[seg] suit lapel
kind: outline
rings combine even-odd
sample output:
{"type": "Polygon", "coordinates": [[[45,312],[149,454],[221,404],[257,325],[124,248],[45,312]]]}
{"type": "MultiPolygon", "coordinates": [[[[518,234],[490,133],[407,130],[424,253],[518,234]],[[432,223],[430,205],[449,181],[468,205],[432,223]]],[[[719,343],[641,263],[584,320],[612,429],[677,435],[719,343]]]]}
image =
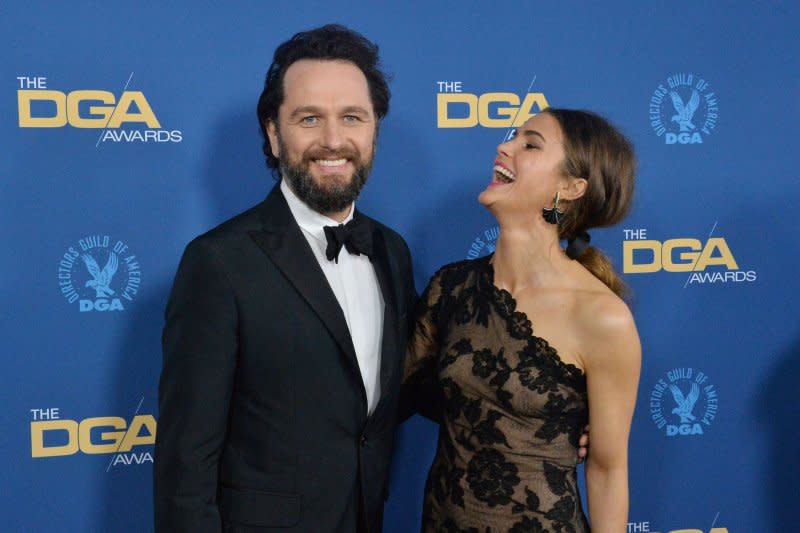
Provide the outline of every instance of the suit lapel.
{"type": "Polygon", "coordinates": [[[398,342],[398,320],[394,277],[391,271],[388,248],[382,232],[371,220],[367,218],[373,229],[373,247],[374,253],[373,264],[384,301],[384,314],[382,338],[380,378],[382,398],[388,390],[388,385],[397,365],[395,364],[398,356],[398,346],[405,346],[398,342]]]}
{"type": "Polygon", "coordinates": [[[263,232],[251,231],[250,235],[258,245],[295,288],[319,317],[341,349],[349,366],[357,378],[366,406],[366,393],[351,337],[341,308],[304,235],[292,216],[287,203],[278,186],[275,186],[267,198],[262,204],[260,209],[263,225],[263,232]]]}

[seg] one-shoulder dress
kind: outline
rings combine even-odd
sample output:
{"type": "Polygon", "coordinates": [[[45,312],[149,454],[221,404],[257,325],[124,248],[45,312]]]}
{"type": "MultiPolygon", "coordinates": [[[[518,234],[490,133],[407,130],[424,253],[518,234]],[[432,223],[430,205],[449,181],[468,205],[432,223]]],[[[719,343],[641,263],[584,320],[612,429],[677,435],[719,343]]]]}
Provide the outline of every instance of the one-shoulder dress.
{"type": "Polygon", "coordinates": [[[589,417],[585,376],[578,367],[563,362],[547,341],[537,336],[527,315],[515,310],[516,303],[510,293],[495,286],[491,256],[447,265],[434,275],[419,302],[404,373],[405,390],[428,403],[419,410],[437,411],[441,419],[437,451],[426,482],[422,524],[423,533],[468,533],[589,532],[579,496],[576,473],[578,440],[589,417]],[[438,410],[432,408],[431,401],[438,402],[438,410]]]}

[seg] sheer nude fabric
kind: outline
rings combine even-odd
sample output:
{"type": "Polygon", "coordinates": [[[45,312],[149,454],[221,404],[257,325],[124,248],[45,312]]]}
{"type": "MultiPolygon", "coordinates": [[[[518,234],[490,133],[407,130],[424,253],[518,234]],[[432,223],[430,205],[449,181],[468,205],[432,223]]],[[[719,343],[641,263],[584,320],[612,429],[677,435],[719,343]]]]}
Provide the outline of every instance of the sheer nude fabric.
{"type": "Polygon", "coordinates": [[[437,452],[426,482],[422,530],[426,533],[589,532],[579,498],[576,479],[577,443],[588,416],[585,377],[580,369],[559,359],[557,352],[538,336],[525,314],[515,311],[516,303],[509,292],[495,288],[489,257],[447,265],[434,275],[420,300],[405,369],[405,390],[419,401],[418,409],[437,413],[441,420],[437,452]]]}

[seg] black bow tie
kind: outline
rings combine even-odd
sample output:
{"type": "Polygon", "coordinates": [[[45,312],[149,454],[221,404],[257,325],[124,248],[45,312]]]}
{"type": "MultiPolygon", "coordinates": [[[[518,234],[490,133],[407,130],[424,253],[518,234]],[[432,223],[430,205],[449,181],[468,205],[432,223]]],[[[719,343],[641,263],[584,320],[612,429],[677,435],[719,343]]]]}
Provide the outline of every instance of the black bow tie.
{"type": "Polygon", "coordinates": [[[373,251],[373,247],[371,231],[368,225],[364,224],[360,218],[355,218],[346,224],[335,226],[324,226],[323,228],[327,241],[326,256],[328,260],[334,260],[338,265],[338,257],[343,245],[350,254],[361,254],[371,258],[373,251]]]}

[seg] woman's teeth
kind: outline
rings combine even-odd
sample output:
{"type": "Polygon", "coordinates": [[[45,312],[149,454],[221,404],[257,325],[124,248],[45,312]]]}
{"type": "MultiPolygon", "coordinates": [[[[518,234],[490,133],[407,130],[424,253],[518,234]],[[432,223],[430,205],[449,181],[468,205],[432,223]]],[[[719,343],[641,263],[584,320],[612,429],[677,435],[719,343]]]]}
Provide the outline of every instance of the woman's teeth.
{"type": "Polygon", "coordinates": [[[493,169],[497,177],[497,180],[504,183],[511,183],[515,181],[515,175],[509,170],[502,166],[496,165],[493,169]]]}

